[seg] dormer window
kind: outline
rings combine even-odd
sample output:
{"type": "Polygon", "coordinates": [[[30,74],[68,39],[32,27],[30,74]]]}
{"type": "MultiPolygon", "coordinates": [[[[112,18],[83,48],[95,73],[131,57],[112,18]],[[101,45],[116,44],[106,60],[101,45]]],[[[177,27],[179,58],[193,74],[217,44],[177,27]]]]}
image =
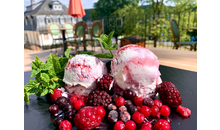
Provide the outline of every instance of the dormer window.
{"type": "Polygon", "coordinates": [[[62,10],[62,6],[60,5],[53,5],[53,10],[62,10]]]}

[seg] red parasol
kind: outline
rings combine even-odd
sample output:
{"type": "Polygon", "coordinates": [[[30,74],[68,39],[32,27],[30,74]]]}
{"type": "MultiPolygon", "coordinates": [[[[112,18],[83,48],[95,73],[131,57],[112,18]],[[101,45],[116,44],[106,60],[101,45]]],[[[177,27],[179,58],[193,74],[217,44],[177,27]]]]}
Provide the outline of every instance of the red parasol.
{"type": "Polygon", "coordinates": [[[67,13],[72,16],[75,17],[82,17],[86,14],[83,8],[81,0],[71,0],[69,1],[69,5],[68,12],[67,13]]]}

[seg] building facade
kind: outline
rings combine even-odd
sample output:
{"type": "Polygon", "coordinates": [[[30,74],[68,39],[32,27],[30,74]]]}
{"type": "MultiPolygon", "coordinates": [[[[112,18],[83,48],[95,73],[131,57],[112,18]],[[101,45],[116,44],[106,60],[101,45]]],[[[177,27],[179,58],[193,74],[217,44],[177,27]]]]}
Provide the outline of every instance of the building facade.
{"type": "Polygon", "coordinates": [[[43,0],[37,3],[36,4],[34,0],[31,0],[31,5],[30,5],[26,7],[26,11],[24,13],[24,44],[27,43],[37,45],[41,47],[47,45],[51,45],[53,41],[51,36],[47,30],[47,25],[52,22],[55,22],[58,23],[62,28],[64,23],[69,22],[73,24],[74,24],[79,21],[82,21],[82,18],[75,18],[67,14],[67,12],[68,8],[60,2],[57,0],[43,0]]]}

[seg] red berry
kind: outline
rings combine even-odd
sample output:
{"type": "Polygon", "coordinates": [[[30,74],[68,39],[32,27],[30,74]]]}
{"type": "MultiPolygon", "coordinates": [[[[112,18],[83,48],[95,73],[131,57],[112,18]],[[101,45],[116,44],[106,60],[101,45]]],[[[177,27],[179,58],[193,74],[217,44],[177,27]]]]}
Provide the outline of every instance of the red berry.
{"type": "Polygon", "coordinates": [[[85,103],[83,104],[87,104],[88,98],[85,96],[81,96],[77,98],[79,99],[77,100],[81,100],[85,103]]]}
{"type": "Polygon", "coordinates": [[[152,128],[152,124],[149,122],[145,122],[142,124],[142,128],[143,126],[147,126],[151,128],[152,128]]]}
{"type": "Polygon", "coordinates": [[[117,107],[123,106],[125,103],[125,99],[121,96],[120,96],[115,99],[115,103],[117,107]]]}
{"type": "Polygon", "coordinates": [[[97,114],[103,118],[104,117],[106,113],[104,108],[101,106],[97,106],[97,114]]]}
{"type": "Polygon", "coordinates": [[[117,121],[114,126],[114,130],[125,130],[125,124],[121,121],[117,121]]]}
{"type": "Polygon", "coordinates": [[[74,107],[76,110],[80,110],[79,109],[83,104],[84,106],[84,102],[81,100],[77,100],[74,105],[74,107]]]}
{"type": "Polygon", "coordinates": [[[154,100],[154,105],[158,107],[159,108],[161,108],[162,104],[163,103],[159,100],[154,100]]]}
{"type": "Polygon", "coordinates": [[[159,119],[154,125],[154,130],[171,130],[171,126],[170,125],[167,121],[163,119],[159,119]]]}
{"type": "Polygon", "coordinates": [[[160,109],[160,114],[163,116],[169,116],[171,111],[170,112],[170,108],[166,105],[162,105],[160,109]]]}
{"type": "Polygon", "coordinates": [[[72,128],[72,124],[69,122],[71,121],[65,120],[61,122],[59,126],[59,130],[71,130],[72,128]]]}
{"type": "Polygon", "coordinates": [[[130,120],[128,120],[125,124],[125,129],[128,130],[135,130],[136,128],[136,123],[134,121],[130,120]]]}
{"type": "Polygon", "coordinates": [[[103,78],[97,79],[97,88],[101,90],[103,90],[107,92],[109,91],[109,88],[113,80],[113,77],[112,76],[106,75],[105,74],[101,77],[103,78]]]}
{"type": "Polygon", "coordinates": [[[53,103],[55,103],[58,97],[59,98],[61,95],[62,97],[62,91],[57,88],[56,87],[53,91],[54,94],[50,94],[50,98],[53,103]]]}
{"type": "Polygon", "coordinates": [[[49,112],[53,115],[57,115],[57,114],[59,110],[59,109],[58,105],[54,104],[49,107],[49,112]]]}
{"type": "Polygon", "coordinates": [[[133,100],[136,106],[142,106],[143,104],[143,102],[144,98],[140,96],[141,97],[135,96],[134,96],[133,100]]]}
{"type": "Polygon", "coordinates": [[[74,105],[77,100],[77,95],[75,94],[71,96],[69,100],[72,105],[74,106],[74,105]]]}
{"type": "Polygon", "coordinates": [[[159,96],[163,104],[168,106],[170,107],[174,107],[174,108],[182,104],[182,99],[181,99],[179,91],[177,89],[173,83],[169,81],[163,81],[162,83],[157,86],[156,90],[159,94],[159,96]]]}
{"type": "Polygon", "coordinates": [[[154,106],[150,108],[151,110],[151,116],[157,117],[161,117],[160,116],[159,108],[156,106],[154,106]]]}
{"type": "Polygon", "coordinates": [[[137,123],[142,123],[143,122],[145,117],[144,116],[143,114],[139,112],[135,112],[132,116],[132,119],[137,123]]]}
{"type": "Polygon", "coordinates": [[[151,128],[147,126],[143,126],[143,128],[142,126],[140,130],[153,130],[151,128]]]}
{"type": "Polygon", "coordinates": [[[182,115],[182,116],[187,117],[191,115],[191,110],[182,106],[179,105],[176,109],[176,111],[182,115]]]}
{"type": "Polygon", "coordinates": [[[81,129],[83,130],[87,130],[87,129],[89,130],[95,128],[99,126],[102,118],[101,116],[97,114],[97,107],[84,107],[78,111],[74,118],[74,120],[73,120],[76,127],[81,130],[81,129]]]}
{"type": "Polygon", "coordinates": [[[149,117],[151,113],[151,111],[149,107],[147,106],[143,106],[140,108],[140,112],[145,116],[143,117],[149,117]]]}

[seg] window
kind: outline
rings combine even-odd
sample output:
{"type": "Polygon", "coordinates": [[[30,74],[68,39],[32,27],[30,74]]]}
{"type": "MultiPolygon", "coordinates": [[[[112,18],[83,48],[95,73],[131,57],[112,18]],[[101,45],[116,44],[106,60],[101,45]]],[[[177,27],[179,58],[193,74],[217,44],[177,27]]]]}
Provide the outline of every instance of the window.
{"type": "Polygon", "coordinates": [[[62,16],[60,16],[59,21],[60,19],[60,24],[64,24],[65,22],[65,18],[62,16]]]}
{"type": "Polygon", "coordinates": [[[46,22],[46,24],[48,24],[52,22],[52,20],[50,16],[46,16],[45,20],[46,22]]]}
{"type": "Polygon", "coordinates": [[[53,10],[62,10],[62,6],[60,5],[53,5],[53,10]]]}
{"type": "Polygon", "coordinates": [[[29,18],[29,21],[32,26],[33,24],[33,20],[30,16],[29,18]]]}
{"type": "Polygon", "coordinates": [[[75,18],[71,18],[71,21],[74,25],[76,23],[76,19],[75,18]]]}
{"type": "Polygon", "coordinates": [[[27,22],[26,16],[24,19],[25,25],[28,25],[28,20],[27,22]]]}

